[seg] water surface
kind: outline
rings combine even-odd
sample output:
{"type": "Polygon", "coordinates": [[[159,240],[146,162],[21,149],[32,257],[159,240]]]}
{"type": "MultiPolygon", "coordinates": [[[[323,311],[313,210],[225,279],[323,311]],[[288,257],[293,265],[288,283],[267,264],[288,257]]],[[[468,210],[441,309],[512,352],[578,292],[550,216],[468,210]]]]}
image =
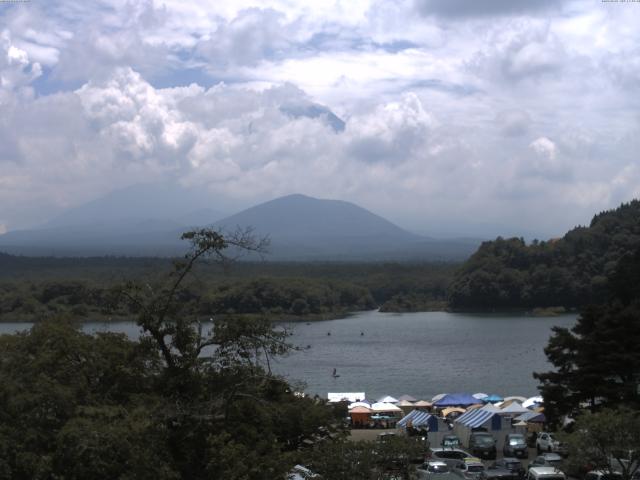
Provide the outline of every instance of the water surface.
{"type": "MultiPolygon", "coordinates": [[[[371,311],[358,313],[344,319],[307,323],[292,323],[284,324],[292,333],[288,340],[303,349],[275,362],[273,368],[293,382],[304,382],[308,393],[326,397],[328,392],[365,392],[368,398],[374,399],[387,394],[398,396],[407,393],[419,398],[430,399],[434,394],[460,392],[531,396],[537,394],[537,383],[532,376],[533,371],[547,371],[550,367],[543,352],[554,325],[569,327],[575,323],[576,316],[542,317],[490,314],[458,314],[443,312],[429,312],[396,314],[371,311]],[[340,377],[331,376],[335,367],[340,377]]],[[[88,322],[82,325],[85,332],[110,331],[121,332],[134,339],[140,335],[140,328],[133,322],[88,322]]],[[[0,333],[11,333],[29,328],[31,324],[17,323],[0,323],[0,333]]]]}

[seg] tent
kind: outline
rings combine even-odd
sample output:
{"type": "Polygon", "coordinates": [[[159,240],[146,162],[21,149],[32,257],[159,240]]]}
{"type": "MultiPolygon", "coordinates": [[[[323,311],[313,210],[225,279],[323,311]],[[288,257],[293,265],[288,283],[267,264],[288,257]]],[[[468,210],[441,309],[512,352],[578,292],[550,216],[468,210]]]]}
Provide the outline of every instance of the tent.
{"type": "Polygon", "coordinates": [[[400,401],[415,402],[418,400],[410,395],[405,394],[405,395],[400,396],[398,400],[400,401]]]}
{"type": "Polygon", "coordinates": [[[461,414],[465,413],[465,409],[464,408],[456,407],[447,407],[442,410],[441,414],[443,417],[447,417],[452,414],[461,414]]]}
{"type": "Polygon", "coordinates": [[[396,423],[398,428],[404,428],[410,427],[417,428],[428,429],[427,436],[431,445],[440,445],[442,441],[443,436],[450,433],[450,429],[447,423],[443,419],[424,411],[415,409],[396,423]]]}
{"type": "Polygon", "coordinates": [[[515,401],[505,407],[500,409],[500,413],[505,414],[520,414],[529,412],[531,411],[524,407],[522,405],[515,401]]]}
{"type": "Polygon", "coordinates": [[[478,403],[478,399],[469,394],[463,393],[457,393],[455,394],[447,394],[439,400],[435,401],[433,405],[437,407],[462,406],[466,406],[476,404],[478,403]]]}
{"type": "Polygon", "coordinates": [[[431,408],[433,403],[422,400],[420,400],[414,403],[414,407],[419,408],[431,408]]]}
{"type": "Polygon", "coordinates": [[[510,401],[516,401],[520,403],[522,403],[527,400],[525,399],[527,398],[520,396],[507,396],[509,397],[505,397],[504,400],[505,402],[510,401]]]}
{"type": "Polygon", "coordinates": [[[489,395],[485,393],[474,393],[476,394],[471,395],[479,400],[483,400],[486,399],[489,395]]]}
{"type": "Polygon", "coordinates": [[[383,402],[379,402],[372,405],[371,404],[371,409],[372,411],[377,413],[384,412],[394,412],[392,413],[402,412],[401,408],[391,403],[383,402]]]}
{"type": "Polygon", "coordinates": [[[360,401],[356,402],[355,402],[348,405],[348,409],[350,410],[356,407],[365,407],[369,409],[370,409],[371,406],[372,405],[367,402],[360,401]]]}
{"type": "Polygon", "coordinates": [[[416,427],[428,426],[430,431],[438,431],[438,417],[435,416],[423,411],[417,410],[412,410],[411,412],[398,421],[397,426],[400,427],[406,427],[409,425],[416,427]]]}
{"type": "Polygon", "coordinates": [[[351,418],[352,425],[357,425],[355,426],[361,425],[363,426],[369,423],[372,411],[369,408],[361,406],[357,406],[349,411],[349,415],[351,418]]]}
{"type": "Polygon", "coordinates": [[[433,397],[432,396],[431,402],[434,403],[438,401],[447,395],[449,395],[446,393],[442,393],[438,394],[433,397]]]}
{"type": "Polygon", "coordinates": [[[336,393],[328,392],[328,401],[331,403],[335,403],[345,401],[347,401],[351,403],[359,401],[365,399],[365,392],[360,392],[336,393]]]}
{"type": "Polygon", "coordinates": [[[544,414],[530,411],[522,414],[515,418],[516,421],[521,421],[533,423],[546,423],[546,418],[544,414]]]}
{"type": "Polygon", "coordinates": [[[378,403],[392,403],[394,404],[398,402],[399,400],[391,396],[384,396],[377,400],[378,403]]]}
{"type": "Polygon", "coordinates": [[[503,398],[500,396],[496,394],[492,394],[483,399],[483,401],[491,403],[503,402],[503,398]]]}
{"type": "Polygon", "coordinates": [[[413,403],[409,401],[403,400],[402,400],[395,405],[399,407],[404,411],[402,412],[407,413],[413,410],[414,410],[415,407],[413,403]]]}
{"type": "Polygon", "coordinates": [[[529,398],[522,403],[522,405],[526,408],[531,408],[543,404],[543,397],[539,396],[535,396],[529,398]]]}
{"type": "Polygon", "coordinates": [[[454,432],[462,441],[464,445],[468,445],[468,440],[472,431],[482,428],[489,432],[497,441],[496,447],[499,451],[503,445],[505,434],[512,432],[510,419],[501,417],[499,412],[488,410],[484,408],[471,410],[454,420],[454,432]]]}

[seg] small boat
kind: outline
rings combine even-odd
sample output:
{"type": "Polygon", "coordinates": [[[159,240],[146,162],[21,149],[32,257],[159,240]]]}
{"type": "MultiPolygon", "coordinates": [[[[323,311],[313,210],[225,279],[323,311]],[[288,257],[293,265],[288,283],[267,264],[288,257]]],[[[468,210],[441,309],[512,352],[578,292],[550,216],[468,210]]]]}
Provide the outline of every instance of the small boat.
{"type": "Polygon", "coordinates": [[[335,378],[337,378],[341,376],[338,374],[337,373],[337,369],[335,368],[334,367],[332,375],[335,378]]]}

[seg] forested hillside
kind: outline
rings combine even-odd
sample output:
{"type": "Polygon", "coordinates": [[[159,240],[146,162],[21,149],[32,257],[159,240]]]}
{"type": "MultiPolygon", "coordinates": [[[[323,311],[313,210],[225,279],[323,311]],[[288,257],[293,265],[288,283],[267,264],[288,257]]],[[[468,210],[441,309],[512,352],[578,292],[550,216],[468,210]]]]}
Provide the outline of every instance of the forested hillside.
{"type": "Polygon", "coordinates": [[[563,238],[546,241],[534,241],[528,246],[522,238],[502,239],[483,243],[476,253],[457,271],[449,290],[449,304],[452,309],[472,309],[529,308],[559,306],[574,308],[602,301],[606,294],[607,277],[615,268],[618,260],[625,255],[630,254],[640,245],[640,201],[634,200],[610,211],[603,212],[595,216],[588,227],[577,227],[568,232],[563,238]]]}
{"type": "MultiPolygon", "coordinates": [[[[457,265],[447,263],[304,263],[238,262],[226,271],[215,265],[200,265],[196,279],[185,286],[182,300],[193,315],[205,317],[220,314],[262,314],[274,320],[298,318],[307,320],[342,316],[345,312],[372,309],[379,306],[385,311],[412,311],[444,308],[447,289],[457,265]]],[[[40,258],[18,257],[0,253],[0,321],[40,321],[66,312],[79,320],[102,320],[132,318],[133,313],[121,305],[115,307],[116,293],[113,288],[130,278],[151,285],[171,268],[170,259],[109,257],[81,258],[40,258]]]]}

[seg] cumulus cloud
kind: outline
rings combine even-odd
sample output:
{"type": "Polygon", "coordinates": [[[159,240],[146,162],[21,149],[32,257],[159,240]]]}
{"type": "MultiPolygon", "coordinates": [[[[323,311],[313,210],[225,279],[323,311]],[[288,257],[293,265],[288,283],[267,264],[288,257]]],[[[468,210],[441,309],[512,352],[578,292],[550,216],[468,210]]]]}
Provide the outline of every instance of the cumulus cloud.
{"type": "Polygon", "coordinates": [[[32,2],[3,12],[0,51],[0,223],[9,228],[34,224],[71,205],[76,205],[119,187],[143,181],[172,180],[195,189],[209,189],[236,208],[293,192],[355,201],[419,231],[432,233],[454,217],[462,235],[467,222],[509,223],[516,232],[519,225],[557,234],[597,211],[638,194],[637,150],[640,127],[637,112],[638,35],[632,16],[603,4],[591,5],[577,0],[567,2],[394,0],[308,2],[283,0],[220,2],[100,0],[81,4],[32,2]]]}

